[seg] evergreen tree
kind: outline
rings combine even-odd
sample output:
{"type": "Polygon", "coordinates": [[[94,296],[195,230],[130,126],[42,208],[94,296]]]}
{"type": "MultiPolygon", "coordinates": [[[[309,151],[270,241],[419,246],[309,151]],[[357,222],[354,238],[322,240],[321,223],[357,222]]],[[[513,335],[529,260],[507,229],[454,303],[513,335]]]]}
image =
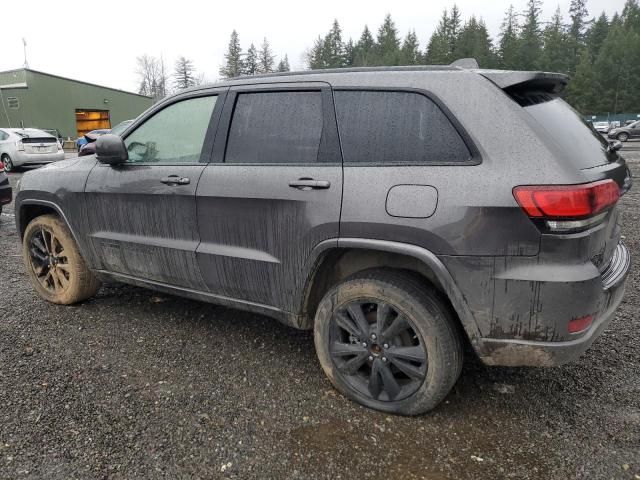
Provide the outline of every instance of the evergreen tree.
{"type": "Polygon", "coordinates": [[[408,32],[405,38],[401,50],[401,65],[416,65],[420,64],[422,59],[421,54],[419,47],[419,42],[415,30],[408,32]]]}
{"type": "Polygon", "coordinates": [[[571,39],[578,45],[582,45],[583,43],[586,26],[586,19],[588,15],[588,11],[586,5],[586,0],[571,0],[569,11],[571,20],[568,33],[571,39]]]}
{"type": "Polygon", "coordinates": [[[290,71],[290,67],[288,59],[288,56],[285,54],[284,58],[279,62],[277,69],[278,72],[288,72],[290,71]]]}
{"type": "Polygon", "coordinates": [[[609,32],[609,22],[606,15],[603,11],[600,16],[592,21],[590,27],[586,33],[585,38],[585,42],[592,61],[598,56],[601,47],[609,32]]]}
{"type": "Polygon", "coordinates": [[[353,40],[350,38],[348,42],[344,46],[344,66],[349,67],[354,66],[355,54],[355,46],[353,40]]]}
{"type": "Polygon", "coordinates": [[[593,71],[595,90],[598,94],[594,108],[601,112],[621,113],[627,111],[640,111],[640,97],[637,92],[640,87],[640,9],[637,0],[627,0],[622,15],[614,15],[607,36],[593,65],[593,71]]]}
{"type": "Polygon", "coordinates": [[[569,12],[571,20],[567,34],[567,41],[569,50],[566,62],[568,62],[567,67],[565,71],[570,74],[574,73],[579,60],[579,55],[585,44],[585,40],[586,20],[588,13],[586,6],[586,0],[571,0],[569,12]]]}
{"type": "Polygon", "coordinates": [[[247,52],[247,54],[243,63],[243,75],[253,75],[259,72],[259,61],[257,49],[252,42],[247,52]]]}
{"type": "Polygon", "coordinates": [[[463,25],[461,14],[456,4],[454,4],[452,8],[449,16],[448,27],[446,34],[449,49],[450,57],[450,61],[456,60],[455,54],[457,46],[457,42],[463,25]]]}
{"type": "Polygon", "coordinates": [[[543,50],[541,54],[539,66],[543,70],[553,72],[560,72],[569,73],[572,67],[574,54],[573,49],[575,48],[574,39],[570,37],[571,33],[566,33],[559,6],[551,21],[546,27],[543,32],[543,50]]]}
{"type": "Polygon", "coordinates": [[[320,36],[315,40],[313,48],[307,53],[307,62],[310,69],[319,69],[326,68],[324,65],[322,56],[324,48],[324,41],[320,36]]]}
{"type": "Polygon", "coordinates": [[[243,70],[242,54],[242,50],[240,45],[238,33],[233,29],[231,36],[227,52],[224,56],[225,60],[225,64],[219,70],[220,75],[224,78],[229,78],[236,77],[242,74],[243,70]]]}
{"type": "Polygon", "coordinates": [[[498,48],[498,61],[500,68],[507,69],[513,69],[517,68],[519,51],[519,27],[516,14],[512,5],[508,8],[506,15],[501,27],[500,38],[498,48]]]}
{"type": "Polygon", "coordinates": [[[525,20],[522,26],[519,39],[519,49],[516,68],[523,70],[534,70],[538,68],[542,49],[542,38],[540,24],[541,24],[540,17],[542,0],[528,0],[527,4],[527,8],[524,14],[525,20]]]}
{"type": "Polygon", "coordinates": [[[258,55],[258,73],[267,73],[274,72],[275,68],[274,69],[275,58],[271,51],[269,43],[265,37],[258,55]]]}
{"type": "Polygon", "coordinates": [[[353,66],[366,66],[373,65],[375,62],[376,48],[375,41],[368,27],[366,24],[358,42],[355,45],[353,55],[353,66]]]}
{"type": "Polygon", "coordinates": [[[379,65],[383,65],[392,66],[400,64],[400,41],[396,27],[389,14],[388,13],[378,31],[376,46],[377,54],[376,63],[379,65]]]}
{"type": "Polygon", "coordinates": [[[450,19],[447,11],[445,10],[435,31],[432,35],[428,43],[425,56],[426,63],[432,65],[451,64],[451,55],[448,37],[448,33],[450,29],[450,19]]]}
{"type": "Polygon", "coordinates": [[[574,75],[566,90],[566,100],[575,108],[583,114],[593,114],[597,113],[597,96],[595,92],[593,64],[590,52],[586,49],[583,49],[580,54],[579,61],[574,75]]]}
{"type": "Polygon", "coordinates": [[[478,62],[479,66],[483,68],[489,68],[494,67],[496,63],[492,43],[485,24],[482,20],[479,21],[472,15],[469,21],[465,23],[458,36],[456,44],[456,49],[453,53],[453,57],[457,59],[462,58],[475,58],[478,62]]]}
{"type": "Polygon", "coordinates": [[[192,61],[181,55],[176,62],[174,73],[174,87],[179,90],[188,88],[197,84],[196,78],[194,74],[195,70],[192,61]]]}
{"type": "Polygon", "coordinates": [[[323,68],[339,68],[345,66],[345,46],[342,40],[342,34],[340,26],[336,18],[333,23],[332,27],[323,40],[323,46],[321,54],[323,68]]]}

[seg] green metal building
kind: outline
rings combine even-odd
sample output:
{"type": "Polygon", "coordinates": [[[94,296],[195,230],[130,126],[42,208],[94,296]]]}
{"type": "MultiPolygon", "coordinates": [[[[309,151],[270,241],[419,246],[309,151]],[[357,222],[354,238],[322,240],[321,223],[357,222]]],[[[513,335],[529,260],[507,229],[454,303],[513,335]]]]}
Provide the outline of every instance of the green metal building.
{"type": "Polygon", "coordinates": [[[151,106],[153,102],[150,97],[70,79],[33,70],[24,68],[0,72],[0,127],[18,128],[23,127],[57,129],[64,138],[74,139],[88,131],[100,128],[111,128],[121,121],[134,118],[151,106]]]}

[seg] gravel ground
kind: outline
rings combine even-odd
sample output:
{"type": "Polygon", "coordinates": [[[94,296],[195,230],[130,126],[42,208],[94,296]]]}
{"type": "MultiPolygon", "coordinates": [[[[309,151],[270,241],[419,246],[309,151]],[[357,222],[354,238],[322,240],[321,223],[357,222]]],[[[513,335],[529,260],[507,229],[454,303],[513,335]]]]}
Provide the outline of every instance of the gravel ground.
{"type": "MultiPolygon", "coordinates": [[[[54,306],[39,299],[30,286],[21,261],[19,243],[9,205],[0,218],[2,305],[0,316],[0,478],[98,479],[143,478],[285,478],[458,479],[465,478],[640,479],[640,305],[638,268],[631,272],[624,301],[613,323],[577,363],[551,369],[489,368],[468,357],[456,387],[436,412],[417,418],[393,417],[359,407],[333,390],[316,361],[311,333],[291,330],[268,318],[125,286],[104,287],[94,299],[73,307],[54,306]]],[[[640,184],[623,199],[625,241],[636,259],[640,257],[640,184]]],[[[628,142],[623,151],[640,179],[640,142],[628,142]]]]}

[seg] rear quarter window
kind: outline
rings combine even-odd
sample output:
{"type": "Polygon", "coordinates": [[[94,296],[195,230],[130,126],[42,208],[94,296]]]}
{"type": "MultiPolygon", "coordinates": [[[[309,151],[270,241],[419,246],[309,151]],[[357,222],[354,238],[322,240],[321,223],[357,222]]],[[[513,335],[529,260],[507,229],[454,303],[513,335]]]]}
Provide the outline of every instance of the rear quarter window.
{"type": "Polygon", "coordinates": [[[589,168],[609,163],[608,143],[603,136],[585,122],[581,115],[562,99],[548,94],[541,94],[529,93],[525,95],[512,96],[523,108],[529,114],[543,127],[550,138],[564,150],[570,153],[571,161],[579,168],[589,168]]]}
{"type": "Polygon", "coordinates": [[[395,91],[337,90],[334,94],[339,132],[345,163],[406,164],[440,164],[463,163],[470,161],[472,156],[463,139],[451,122],[437,104],[429,98],[419,93],[395,91]]]}

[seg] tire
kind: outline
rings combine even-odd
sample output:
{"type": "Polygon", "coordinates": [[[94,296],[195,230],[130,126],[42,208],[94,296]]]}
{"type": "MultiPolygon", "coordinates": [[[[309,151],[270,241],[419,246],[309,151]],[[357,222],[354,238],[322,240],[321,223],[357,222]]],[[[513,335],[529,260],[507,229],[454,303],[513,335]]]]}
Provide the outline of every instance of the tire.
{"type": "Polygon", "coordinates": [[[617,134],[617,140],[624,142],[628,141],[629,137],[629,134],[625,132],[624,132],[617,134]]]}
{"type": "Polygon", "coordinates": [[[435,408],[446,396],[457,380],[461,372],[463,357],[461,337],[452,314],[436,292],[428,288],[419,278],[408,272],[389,270],[369,270],[356,275],[333,287],[321,300],[315,316],[314,335],[316,351],[323,370],[336,389],[349,398],[367,407],[390,413],[404,415],[417,415],[435,408]],[[378,312],[384,320],[378,325],[378,312]]]}
{"type": "Polygon", "coordinates": [[[101,283],[87,267],[71,234],[66,224],[57,216],[48,214],[37,217],[28,224],[23,237],[23,259],[32,284],[39,295],[51,303],[68,305],[82,301],[93,296],[100,287],[101,283]]]}
{"type": "Polygon", "coordinates": [[[9,155],[5,154],[3,154],[1,159],[4,165],[4,168],[6,172],[10,172],[15,171],[15,168],[11,159],[9,155]]]}

